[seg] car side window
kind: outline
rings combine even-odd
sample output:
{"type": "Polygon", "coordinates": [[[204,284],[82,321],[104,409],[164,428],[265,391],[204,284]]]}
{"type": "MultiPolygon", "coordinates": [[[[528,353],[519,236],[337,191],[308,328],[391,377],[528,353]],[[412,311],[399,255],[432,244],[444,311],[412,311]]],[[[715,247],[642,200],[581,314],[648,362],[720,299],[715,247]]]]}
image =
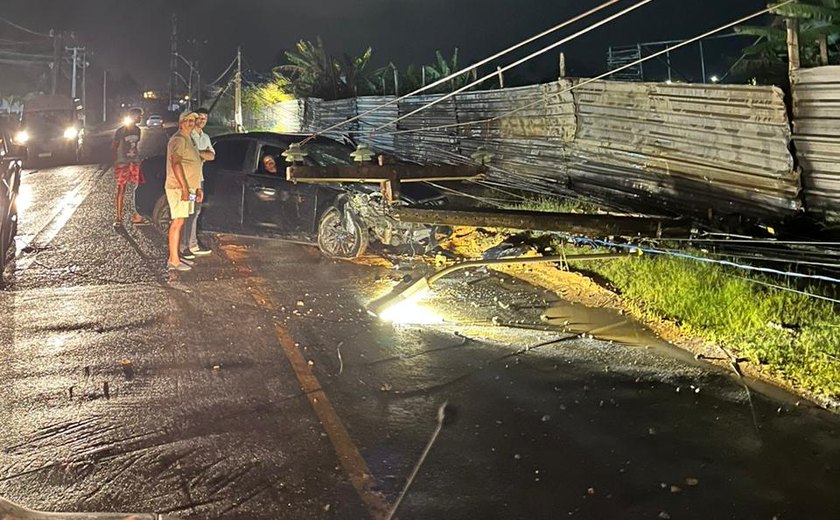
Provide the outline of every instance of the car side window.
{"type": "Polygon", "coordinates": [[[215,160],[211,163],[214,168],[227,170],[242,171],[247,154],[251,144],[248,140],[224,140],[215,142],[213,145],[215,152],[215,160]]]}
{"type": "Polygon", "coordinates": [[[285,159],[282,155],[284,149],[275,146],[265,145],[261,147],[257,165],[257,169],[255,173],[263,175],[285,175],[285,159]]]}

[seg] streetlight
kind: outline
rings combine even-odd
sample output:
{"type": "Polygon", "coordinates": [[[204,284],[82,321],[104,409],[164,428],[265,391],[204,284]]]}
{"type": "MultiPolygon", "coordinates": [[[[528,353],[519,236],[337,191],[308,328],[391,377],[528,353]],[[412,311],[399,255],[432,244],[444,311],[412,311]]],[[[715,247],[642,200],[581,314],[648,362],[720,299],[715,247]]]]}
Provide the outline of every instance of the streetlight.
{"type": "Polygon", "coordinates": [[[189,67],[190,71],[190,81],[188,82],[189,86],[189,94],[192,98],[192,77],[195,73],[197,80],[197,87],[198,91],[197,95],[198,103],[200,103],[201,95],[201,85],[200,72],[198,69],[198,62],[193,63],[187,59],[179,53],[175,52],[174,55],[180,59],[189,67]]]}
{"type": "Polygon", "coordinates": [[[178,71],[174,71],[175,76],[182,81],[187,88],[189,93],[185,98],[188,102],[188,110],[191,110],[191,103],[190,101],[192,89],[192,73],[189,77],[189,81],[184,78],[178,71]]]}

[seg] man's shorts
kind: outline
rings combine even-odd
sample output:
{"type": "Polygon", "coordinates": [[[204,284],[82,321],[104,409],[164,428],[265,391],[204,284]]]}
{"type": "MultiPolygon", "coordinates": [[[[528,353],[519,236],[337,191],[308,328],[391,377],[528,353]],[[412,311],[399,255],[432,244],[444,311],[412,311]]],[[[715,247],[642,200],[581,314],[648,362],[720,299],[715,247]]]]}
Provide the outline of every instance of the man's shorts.
{"type": "Polygon", "coordinates": [[[116,181],[119,186],[125,186],[129,181],[135,185],[139,185],[145,183],[145,181],[141,172],[139,163],[129,163],[125,164],[117,164],[114,169],[116,181]]]}
{"type": "Polygon", "coordinates": [[[181,200],[181,189],[173,189],[167,188],[166,191],[167,200],[170,208],[170,214],[172,219],[183,218],[188,218],[194,211],[194,203],[190,201],[185,201],[181,200]]]}

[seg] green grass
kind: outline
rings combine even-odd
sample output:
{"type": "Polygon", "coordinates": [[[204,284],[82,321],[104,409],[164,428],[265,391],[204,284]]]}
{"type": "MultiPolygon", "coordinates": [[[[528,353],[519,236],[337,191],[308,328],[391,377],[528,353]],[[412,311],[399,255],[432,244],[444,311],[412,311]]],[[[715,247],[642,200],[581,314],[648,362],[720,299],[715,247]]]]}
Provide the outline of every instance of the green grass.
{"type": "MultiPolygon", "coordinates": [[[[738,355],[768,366],[797,384],[820,395],[839,398],[840,391],[840,307],[830,302],[758,284],[754,281],[784,285],[779,279],[753,275],[741,270],[679,258],[659,256],[645,256],[612,261],[590,262],[579,267],[594,272],[610,281],[621,294],[633,302],[647,315],[676,321],[689,333],[726,347],[738,355]]],[[[811,287],[807,292],[820,293],[819,288],[811,287]]]]}
{"type": "Polygon", "coordinates": [[[547,197],[537,197],[519,202],[509,204],[509,209],[525,211],[551,212],[554,213],[598,213],[601,209],[588,202],[577,199],[566,198],[566,199],[547,197]]]}

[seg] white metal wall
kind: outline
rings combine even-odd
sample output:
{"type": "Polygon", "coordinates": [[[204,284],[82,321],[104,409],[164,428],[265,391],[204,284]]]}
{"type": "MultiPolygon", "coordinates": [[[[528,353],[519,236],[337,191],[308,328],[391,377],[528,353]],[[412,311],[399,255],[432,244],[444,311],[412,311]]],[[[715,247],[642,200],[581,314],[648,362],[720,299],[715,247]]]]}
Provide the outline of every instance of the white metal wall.
{"type": "Polygon", "coordinates": [[[840,66],[827,66],[810,69],[802,69],[795,73],[793,90],[794,112],[794,140],[799,164],[802,170],[805,203],[809,211],[819,215],[829,221],[840,222],[840,66]]]}

